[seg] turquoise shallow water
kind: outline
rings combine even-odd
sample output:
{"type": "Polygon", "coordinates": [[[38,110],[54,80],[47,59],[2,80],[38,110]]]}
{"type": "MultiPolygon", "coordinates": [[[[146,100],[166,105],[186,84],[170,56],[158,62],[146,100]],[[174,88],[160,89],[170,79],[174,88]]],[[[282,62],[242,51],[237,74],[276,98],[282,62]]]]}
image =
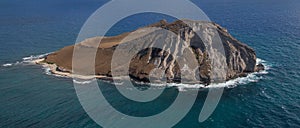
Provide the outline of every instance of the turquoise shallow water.
{"type": "MultiPolygon", "coordinates": [[[[0,2],[0,84],[0,127],[99,127],[83,110],[77,98],[71,79],[47,75],[43,67],[21,63],[17,65],[16,61],[23,62],[22,58],[32,55],[38,55],[54,51],[64,46],[73,44],[82,25],[88,16],[107,1],[95,0],[84,1],[80,0],[71,1],[63,0],[46,0],[42,2],[37,0],[24,1],[12,0],[0,2]],[[3,64],[13,64],[12,66],[3,64]]],[[[184,119],[174,127],[181,128],[208,127],[300,127],[300,70],[299,66],[300,62],[300,2],[296,0],[285,1],[275,0],[258,1],[260,0],[246,1],[235,0],[225,1],[221,0],[205,1],[192,1],[199,6],[212,20],[227,28],[232,35],[255,49],[259,58],[265,60],[271,67],[268,74],[262,75],[259,81],[241,85],[231,88],[226,88],[217,109],[209,119],[203,123],[198,123],[198,117],[204,100],[207,94],[205,90],[200,92],[192,109],[184,119]]],[[[170,88],[166,90],[165,96],[154,102],[145,105],[129,103],[115,92],[113,86],[106,82],[98,81],[104,94],[110,97],[110,102],[121,111],[131,115],[142,116],[154,114],[168,107],[176,95],[176,89],[170,88]]],[[[145,14],[130,17],[115,26],[107,35],[112,35],[131,30],[168,17],[151,14],[145,14]]]]}

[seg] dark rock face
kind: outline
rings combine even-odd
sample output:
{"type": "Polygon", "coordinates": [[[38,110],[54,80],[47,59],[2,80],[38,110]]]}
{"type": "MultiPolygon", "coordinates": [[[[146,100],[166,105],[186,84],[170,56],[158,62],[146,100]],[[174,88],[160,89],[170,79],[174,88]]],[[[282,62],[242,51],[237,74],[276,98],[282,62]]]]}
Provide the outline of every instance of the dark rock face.
{"type": "MultiPolygon", "coordinates": [[[[208,84],[215,81],[212,80],[215,73],[221,78],[225,80],[229,80],[238,77],[242,77],[250,73],[264,69],[263,65],[256,65],[256,55],[254,50],[248,46],[240,42],[229,34],[226,29],[214,23],[198,21],[176,21],[172,23],[167,23],[165,20],[139,29],[134,32],[126,33],[113,37],[104,37],[101,42],[100,46],[98,47],[95,65],[95,75],[112,76],[112,68],[118,68],[111,65],[113,55],[118,46],[123,47],[124,51],[120,51],[125,54],[130,51],[125,48],[138,49],[141,45],[133,45],[142,42],[151,46],[153,43],[158,42],[162,44],[162,48],[145,48],[140,51],[130,59],[128,72],[130,77],[139,81],[150,82],[150,79],[160,79],[161,72],[157,74],[153,69],[158,69],[162,71],[166,78],[167,82],[181,82],[182,79],[193,79],[191,83],[197,83],[208,84]],[[191,65],[180,66],[175,56],[181,54],[183,56],[186,51],[194,55],[186,57],[196,60],[197,66],[196,68],[191,68],[191,65]],[[219,55],[214,49],[210,49],[210,45],[207,45],[207,43],[215,41],[219,39],[223,48],[224,55],[219,55]],[[174,34],[165,33],[161,30],[157,30],[145,34],[143,30],[152,27],[162,28],[173,33],[174,34]],[[215,63],[221,63],[221,66],[227,67],[224,73],[214,72],[215,67],[212,65],[215,63]],[[195,75],[184,77],[182,68],[186,66],[189,71],[193,71],[195,75]],[[136,38],[128,39],[121,44],[121,40],[128,36],[136,38]],[[215,61],[211,59],[213,57],[224,61],[215,61]],[[187,50],[180,49],[187,44],[187,50]],[[184,41],[180,41],[181,38],[184,41]],[[217,53],[212,55],[211,53],[217,53]]],[[[60,70],[71,72],[72,66],[72,58],[74,46],[69,46],[49,55],[45,58],[47,63],[54,63],[58,66],[60,70]]],[[[101,38],[97,37],[83,41],[80,45],[80,48],[85,49],[91,48],[90,44],[99,42],[101,38]]],[[[81,62],[85,62],[83,57],[81,62]]],[[[188,59],[184,61],[189,61],[188,59]]]]}
{"type": "Polygon", "coordinates": [[[263,64],[258,64],[257,66],[256,64],[256,68],[255,71],[258,72],[264,70],[265,70],[265,68],[263,64]]]}

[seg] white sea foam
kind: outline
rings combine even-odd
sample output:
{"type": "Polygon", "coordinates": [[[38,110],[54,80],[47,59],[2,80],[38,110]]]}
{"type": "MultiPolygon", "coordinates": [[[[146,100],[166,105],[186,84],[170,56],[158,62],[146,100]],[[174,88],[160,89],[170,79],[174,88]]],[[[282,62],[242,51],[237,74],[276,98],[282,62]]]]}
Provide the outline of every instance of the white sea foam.
{"type": "Polygon", "coordinates": [[[47,53],[45,54],[37,55],[33,55],[26,57],[22,58],[22,61],[17,61],[13,63],[8,63],[1,65],[4,67],[8,67],[15,66],[21,64],[27,64],[31,63],[36,60],[40,59],[50,54],[51,53],[47,53]]]}
{"type": "Polygon", "coordinates": [[[271,68],[271,64],[270,66],[266,61],[259,58],[257,58],[256,62],[257,66],[259,64],[263,64],[265,68],[264,72],[265,71],[266,71],[270,69],[271,68]]]}
{"type": "Polygon", "coordinates": [[[239,85],[244,85],[250,83],[258,82],[259,80],[263,79],[263,76],[261,75],[268,74],[268,71],[271,67],[267,62],[263,60],[258,58],[257,60],[257,64],[262,64],[265,66],[265,70],[258,72],[256,72],[249,74],[245,77],[241,77],[231,80],[227,81],[224,83],[214,83],[207,86],[206,86],[202,84],[192,84],[194,85],[188,84],[180,84],[172,83],[166,85],[169,87],[177,87],[179,91],[185,91],[185,89],[190,89],[207,88],[233,88],[239,85]]]}
{"type": "Polygon", "coordinates": [[[73,79],[74,84],[75,83],[84,85],[85,84],[89,84],[95,80],[84,80],[80,81],[82,80],[77,80],[73,79]]]}
{"type": "Polygon", "coordinates": [[[54,75],[51,73],[51,69],[49,67],[43,66],[43,68],[46,74],[49,75],[54,75]]]}
{"type": "Polygon", "coordinates": [[[9,67],[14,65],[12,63],[9,63],[1,65],[4,67],[9,67]]]}
{"type": "Polygon", "coordinates": [[[46,54],[37,55],[33,55],[26,57],[22,58],[23,60],[23,62],[31,62],[35,60],[43,58],[48,55],[52,53],[44,53],[46,54]]]}
{"type": "MultiPolygon", "coordinates": [[[[271,67],[267,62],[261,59],[257,59],[257,64],[262,64],[265,66],[265,70],[258,72],[256,72],[249,74],[245,77],[241,77],[227,81],[223,83],[214,83],[207,86],[206,86],[202,84],[187,84],[177,83],[159,84],[150,84],[151,86],[155,86],[159,88],[164,87],[174,87],[178,88],[179,91],[186,91],[191,89],[208,88],[233,88],[239,85],[245,85],[245,84],[258,82],[259,80],[263,79],[263,76],[261,75],[268,74],[268,71],[271,67]]],[[[150,83],[138,82],[134,82],[137,84],[148,84],[150,83]]],[[[122,83],[115,84],[119,86],[123,85],[123,83],[122,83]]],[[[79,82],[84,84],[86,81],[82,82],[79,82]]]]}
{"type": "Polygon", "coordinates": [[[14,63],[8,63],[1,65],[4,67],[9,67],[21,64],[22,63],[18,61],[14,63]]]}
{"type": "Polygon", "coordinates": [[[72,78],[70,77],[57,74],[53,74],[51,71],[51,68],[46,66],[47,65],[43,65],[43,68],[46,75],[49,75],[57,77],[66,78],[72,78]]]}

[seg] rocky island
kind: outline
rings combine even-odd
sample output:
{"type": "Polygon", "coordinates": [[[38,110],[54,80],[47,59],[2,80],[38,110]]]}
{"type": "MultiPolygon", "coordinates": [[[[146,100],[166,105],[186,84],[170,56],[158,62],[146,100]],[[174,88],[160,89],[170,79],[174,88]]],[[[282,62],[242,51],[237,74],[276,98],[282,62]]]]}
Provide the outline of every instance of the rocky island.
{"type": "MultiPolygon", "coordinates": [[[[169,24],[165,19],[159,22],[145,27],[140,28],[135,31],[124,33],[116,36],[108,37],[96,37],[87,39],[78,44],[76,46],[84,49],[95,48],[95,43],[101,43],[97,47],[97,51],[95,61],[95,74],[88,74],[101,79],[108,79],[112,77],[112,66],[111,64],[113,55],[118,45],[126,43],[136,42],[142,40],[136,40],[136,38],[142,38],[144,42],[154,42],[161,33],[157,32],[153,33],[141,34],[137,31],[142,31],[143,29],[152,27],[161,28],[172,32],[179,37],[183,39],[186,43],[190,45],[189,47],[195,57],[194,59],[197,60],[198,66],[196,70],[196,76],[198,80],[196,83],[208,85],[213,82],[211,70],[214,68],[211,63],[207,48],[202,39],[202,35],[200,38],[194,31],[199,31],[204,35],[210,35],[207,28],[214,28],[215,32],[214,34],[218,34],[224,48],[225,58],[226,72],[223,76],[227,81],[239,77],[244,77],[248,74],[262,70],[264,70],[264,65],[256,63],[256,54],[254,50],[245,44],[239,41],[230,35],[226,29],[215,23],[200,21],[185,21],[179,20],[169,24]],[[131,34],[134,39],[124,41],[124,39],[131,34]]],[[[181,69],[174,58],[166,48],[174,46],[176,51],[182,52],[178,48],[180,41],[174,40],[168,40],[168,44],[165,44],[164,49],[150,48],[144,49],[136,54],[131,60],[129,66],[128,73],[131,79],[136,81],[149,82],[150,73],[155,68],[163,69],[167,82],[180,82],[181,76],[181,69]]],[[[36,63],[50,67],[52,73],[66,76],[75,77],[80,75],[72,73],[72,61],[74,45],[65,47],[44,57],[43,59],[36,61],[36,63]]],[[[166,36],[166,38],[171,39],[172,37],[166,36]]]]}

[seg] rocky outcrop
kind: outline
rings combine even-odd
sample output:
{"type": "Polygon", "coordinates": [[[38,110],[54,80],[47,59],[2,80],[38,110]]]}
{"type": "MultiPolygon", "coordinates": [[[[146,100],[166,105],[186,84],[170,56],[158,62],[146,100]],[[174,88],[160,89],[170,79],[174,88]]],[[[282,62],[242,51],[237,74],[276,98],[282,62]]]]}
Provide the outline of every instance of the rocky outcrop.
{"type": "MultiPolygon", "coordinates": [[[[128,64],[129,66],[128,73],[131,78],[138,81],[149,82],[152,80],[160,80],[163,74],[167,82],[181,82],[183,78],[191,81],[191,83],[197,83],[208,84],[212,82],[219,82],[214,80],[214,75],[226,80],[235,79],[233,78],[245,76],[250,73],[264,69],[263,65],[256,65],[256,55],[253,49],[237,40],[228,33],[226,29],[217,24],[209,22],[184,20],[184,21],[179,20],[172,23],[168,23],[164,20],[159,22],[139,29],[135,31],[126,33],[112,37],[96,37],[88,39],[80,43],[77,47],[85,49],[95,48],[95,43],[101,42],[97,49],[95,64],[95,75],[99,75],[103,76],[112,77],[112,69],[116,70],[118,68],[122,69],[122,64],[112,65],[113,56],[117,50],[124,49],[119,51],[120,55],[124,55],[132,51],[127,49],[142,49],[133,55],[128,64]],[[194,61],[198,65],[188,64],[180,64],[180,59],[182,59],[186,62],[190,62],[194,61]],[[184,76],[184,70],[186,70],[194,73],[187,73],[189,76],[184,76]],[[160,48],[152,47],[147,46],[158,46],[159,44],[160,48]],[[218,46],[214,43],[218,41],[220,46],[218,46]],[[217,68],[224,69],[222,72],[217,68]],[[183,56],[181,58],[177,56],[183,56]]],[[[72,73],[72,59],[74,46],[68,46],[45,57],[45,63],[57,64],[58,70],[72,73]]],[[[86,62],[84,57],[82,57],[82,63],[86,62]]],[[[122,76],[127,74],[118,74],[122,76]]]]}

